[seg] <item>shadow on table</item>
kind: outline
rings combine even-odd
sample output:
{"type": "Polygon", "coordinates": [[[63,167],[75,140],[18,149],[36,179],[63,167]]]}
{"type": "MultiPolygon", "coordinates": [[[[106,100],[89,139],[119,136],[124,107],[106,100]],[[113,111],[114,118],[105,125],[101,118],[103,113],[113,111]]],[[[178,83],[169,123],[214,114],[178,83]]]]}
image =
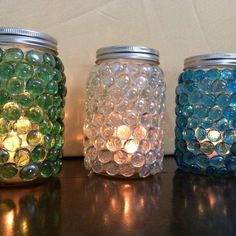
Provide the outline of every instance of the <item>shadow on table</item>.
{"type": "Polygon", "coordinates": [[[0,189],[0,235],[6,236],[25,235],[23,236],[34,235],[59,235],[60,225],[60,181],[53,178],[39,185],[26,187],[4,188],[0,189]]]}
{"type": "Polygon", "coordinates": [[[173,200],[172,204],[173,216],[171,230],[171,235],[215,235],[235,235],[236,229],[236,179],[214,179],[203,176],[201,176],[185,173],[181,171],[177,171],[174,177],[173,184],[173,200]]]}

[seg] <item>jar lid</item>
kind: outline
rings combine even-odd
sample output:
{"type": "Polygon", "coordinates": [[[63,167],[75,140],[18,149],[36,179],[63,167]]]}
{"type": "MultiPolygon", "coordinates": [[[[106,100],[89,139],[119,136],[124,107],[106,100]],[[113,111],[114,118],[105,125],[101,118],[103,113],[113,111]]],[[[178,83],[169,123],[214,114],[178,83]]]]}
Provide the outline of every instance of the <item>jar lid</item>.
{"type": "Polygon", "coordinates": [[[222,66],[220,65],[227,66],[236,66],[236,53],[213,53],[211,54],[206,54],[189,57],[184,60],[184,69],[189,69],[199,67],[218,66],[222,66]]]}
{"type": "Polygon", "coordinates": [[[106,47],[98,49],[96,53],[96,63],[97,63],[103,60],[112,59],[135,59],[146,60],[155,62],[159,64],[159,52],[156,50],[152,48],[141,46],[113,46],[109,47],[106,47]]]}
{"type": "Polygon", "coordinates": [[[31,30],[18,28],[10,27],[0,27],[0,44],[10,44],[14,43],[21,44],[25,44],[40,47],[49,49],[55,52],[57,52],[57,40],[49,35],[47,34],[31,30]]]}

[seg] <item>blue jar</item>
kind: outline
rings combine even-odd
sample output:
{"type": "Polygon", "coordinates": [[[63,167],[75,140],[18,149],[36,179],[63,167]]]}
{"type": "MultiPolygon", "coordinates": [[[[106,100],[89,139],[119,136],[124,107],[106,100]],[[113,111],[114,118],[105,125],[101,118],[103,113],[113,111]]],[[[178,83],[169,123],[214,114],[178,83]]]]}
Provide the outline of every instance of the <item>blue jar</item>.
{"type": "Polygon", "coordinates": [[[184,70],[179,77],[176,92],[176,126],[175,130],[176,138],[176,144],[175,157],[178,167],[184,171],[199,174],[205,174],[211,176],[236,176],[236,54],[230,53],[218,53],[195,56],[185,59],[184,64],[184,70]]]}

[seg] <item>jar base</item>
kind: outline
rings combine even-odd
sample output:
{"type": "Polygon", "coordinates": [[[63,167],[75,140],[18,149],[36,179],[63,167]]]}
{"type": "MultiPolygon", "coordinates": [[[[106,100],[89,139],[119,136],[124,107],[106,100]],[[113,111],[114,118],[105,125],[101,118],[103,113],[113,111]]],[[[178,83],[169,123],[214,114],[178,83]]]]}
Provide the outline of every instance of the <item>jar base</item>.
{"type": "MultiPolygon", "coordinates": [[[[126,179],[139,180],[150,178],[154,176],[155,175],[149,174],[149,175],[145,177],[141,177],[136,173],[133,175],[129,177],[127,177],[120,175],[111,175],[104,173],[91,172],[99,176],[101,176],[107,178],[120,179],[124,179],[122,180],[126,179]]],[[[158,172],[157,174],[159,174],[158,172]]]]}

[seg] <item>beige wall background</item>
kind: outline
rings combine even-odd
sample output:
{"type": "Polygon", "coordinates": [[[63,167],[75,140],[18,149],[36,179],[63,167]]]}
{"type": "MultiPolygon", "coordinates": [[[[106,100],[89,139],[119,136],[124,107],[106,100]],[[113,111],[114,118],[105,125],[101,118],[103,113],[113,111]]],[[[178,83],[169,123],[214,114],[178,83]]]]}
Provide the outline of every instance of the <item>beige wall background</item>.
{"type": "Polygon", "coordinates": [[[96,49],[104,46],[128,44],[149,46],[158,49],[160,53],[161,66],[164,70],[167,87],[167,106],[165,132],[165,153],[169,154],[174,152],[175,91],[178,75],[182,71],[184,58],[196,54],[215,52],[236,52],[236,0],[230,0],[30,0],[0,0],[0,25],[19,27],[45,32],[53,36],[58,40],[59,52],[66,69],[68,94],[66,101],[66,112],[65,123],[66,127],[64,152],[65,156],[77,156],[83,154],[82,139],[82,126],[84,118],[83,106],[84,100],[86,79],[94,62],[96,49]]]}

